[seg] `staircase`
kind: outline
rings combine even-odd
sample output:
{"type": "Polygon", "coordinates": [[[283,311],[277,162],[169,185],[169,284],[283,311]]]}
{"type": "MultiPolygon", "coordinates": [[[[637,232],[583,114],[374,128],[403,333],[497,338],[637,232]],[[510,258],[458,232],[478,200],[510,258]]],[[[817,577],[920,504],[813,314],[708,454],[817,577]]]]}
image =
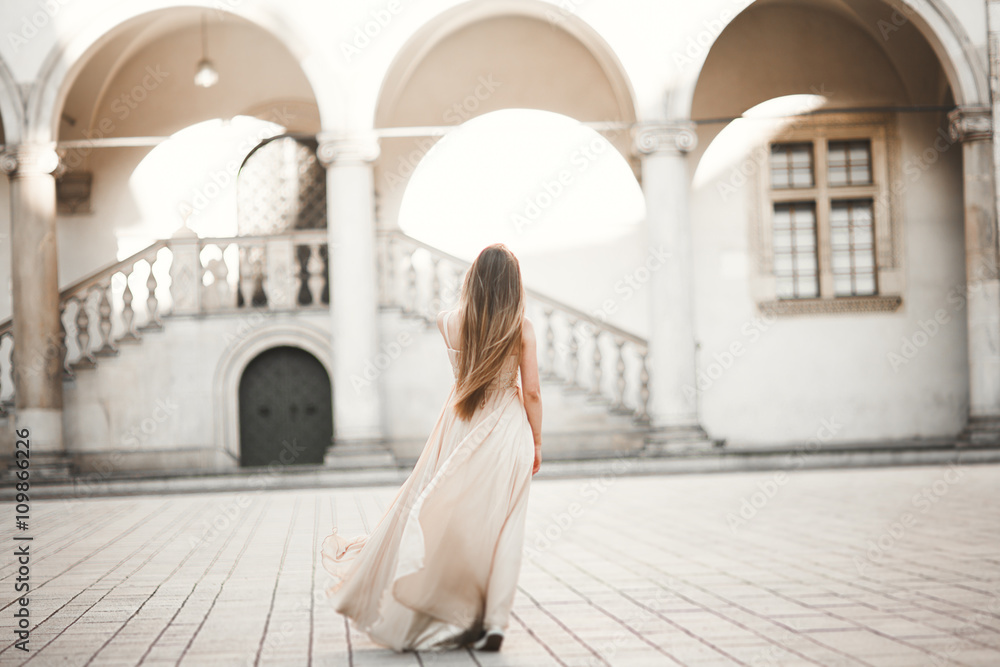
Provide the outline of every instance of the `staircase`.
{"type": "MultiPolygon", "coordinates": [[[[268,237],[198,238],[192,234],[156,242],[125,259],[109,265],[60,291],[64,382],[74,383],[81,373],[99,372],[102,359],[120,355],[123,349],[163,330],[172,318],[199,318],[227,315],[321,311],[329,308],[328,259],[326,230],[303,230],[268,237]]],[[[618,437],[627,436],[640,445],[648,427],[649,382],[645,340],[529,289],[526,309],[538,332],[543,392],[556,392],[577,407],[579,432],[568,437],[583,437],[598,415],[618,437]]],[[[419,321],[430,334],[440,310],[456,304],[461,282],[469,263],[399,232],[384,232],[378,238],[379,304],[383,316],[419,321]]],[[[14,408],[12,319],[0,323],[0,419],[11,417],[14,408]]],[[[342,468],[394,466],[395,462],[387,450],[331,448],[326,465],[342,468]]],[[[593,436],[607,439],[607,432],[593,436]]]]}
{"type": "MultiPolygon", "coordinates": [[[[97,368],[100,358],[118,356],[122,347],[139,343],[146,334],[162,331],[166,316],[208,316],[265,310],[270,312],[329,309],[325,230],[308,230],[279,235],[214,238],[198,238],[193,235],[159,241],[68,286],[60,292],[60,313],[63,331],[62,355],[64,380],[71,383],[80,372],[97,368]]],[[[0,416],[8,416],[14,405],[13,367],[11,353],[14,344],[13,322],[10,318],[0,324],[0,416]]]]}
{"type": "MultiPolygon", "coordinates": [[[[647,364],[647,342],[641,338],[533,290],[527,290],[526,315],[534,324],[539,340],[539,366],[543,382],[557,385],[565,393],[604,407],[612,415],[626,417],[629,428],[641,432],[648,428],[649,374],[647,364]]],[[[405,317],[422,319],[428,326],[436,326],[437,313],[457,303],[463,277],[469,263],[397,231],[383,233],[379,240],[380,305],[383,310],[398,311],[405,317]]]]}

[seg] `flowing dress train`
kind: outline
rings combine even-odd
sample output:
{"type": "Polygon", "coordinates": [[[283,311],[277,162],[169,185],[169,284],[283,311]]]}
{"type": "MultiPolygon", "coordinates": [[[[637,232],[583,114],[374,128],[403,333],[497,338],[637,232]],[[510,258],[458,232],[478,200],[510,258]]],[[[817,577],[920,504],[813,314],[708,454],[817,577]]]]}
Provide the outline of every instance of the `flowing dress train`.
{"type": "MultiPolygon", "coordinates": [[[[459,419],[452,406],[454,386],[414,468],[372,533],[346,540],[335,531],[321,544],[322,563],[335,579],[328,592],[338,612],[350,618],[377,643],[399,651],[457,647],[476,639],[484,627],[506,628],[520,570],[528,495],[534,458],[533,438],[518,384],[517,362],[512,359],[492,384],[483,403],[468,422],[459,419]]],[[[457,375],[458,352],[448,342],[446,319],[444,329],[449,358],[457,375]]]]}

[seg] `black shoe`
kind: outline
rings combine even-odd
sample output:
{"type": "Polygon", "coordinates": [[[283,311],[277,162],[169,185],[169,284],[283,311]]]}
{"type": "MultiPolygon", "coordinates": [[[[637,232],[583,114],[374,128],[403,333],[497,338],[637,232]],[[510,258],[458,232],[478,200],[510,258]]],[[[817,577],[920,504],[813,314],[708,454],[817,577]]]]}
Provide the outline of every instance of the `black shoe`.
{"type": "Polygon", "coordinates": [[[499,651],[504,637],[503,631],[498,629],[491,629],[485,633],[483,637],[473,644],[473,648],[477,650],[493,652],[499,651]]]}

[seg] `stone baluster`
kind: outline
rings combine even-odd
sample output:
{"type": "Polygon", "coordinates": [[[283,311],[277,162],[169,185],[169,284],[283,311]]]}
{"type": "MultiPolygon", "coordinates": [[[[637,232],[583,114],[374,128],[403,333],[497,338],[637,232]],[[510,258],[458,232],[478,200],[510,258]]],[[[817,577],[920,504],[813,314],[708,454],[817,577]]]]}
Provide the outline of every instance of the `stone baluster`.
{"type": "Polygon", "coordinates": [[[431,299],[426,317],[431,320],[434,320],[438,311],[440,310],[442,305],[440,271],[441,260],[436,256],[432,258],[432,274],[431,299]]]}
{"type": "Polygon", "coordinates": [[[579,370],[579,344],[577,334],[578,321],[572,318],[569,322],[569,329],[568,331],[569,339],[567,347],[567,371],[568,375],[567,380],[567,389],[571,391],[578,391],[582,388],[578,380],[579,370]]]}
{"type": "Polygon", "coordinates": [[[134,265],[129,273],[124,272],[128,269],[123,269],[122,274],[124,278],[124,288],[122,296],[123,303],[122,318],[124,326],[124,331],[118,341],[136,341],[140,338],[134,322],[135,316],[132,304],[134,297],[130,284],[130,278],[134,273],[134,265]]]}
{"type": "Polygon", "coordinates": [[[407,282],[406,289],[406,298],[404,311],[411,314],[417,312],[418,297],[417,278],[416,267],[414,261],[414,256],[415,250],[410,250],[408,254],[408,262],[406,278],[407,282]]]}
{"type": "Polygon", "coordinates": [[[592,353],[593,383],[589,395],[593,401],[598,401],[603,399],[602,390],[602,354],[600,346],[601,338],[601,331],[596,329],[592,332],[592,339],[594,348],[592,353]]]}
{"type": "Polygon", "coordinates": [[[556,369],[555,331],[554,324],[554,310],[547,307],[544,311],[546,322],[545,345],[545,367],[544,376],[549,379],[555,379],[558,375],[556,369]]]}
{"type": "Polygon", "coordinates": [[[228,244],[222,249],[222,259],[219,271],[215,278],[220,285],[217,292],[219,299],[219,308],[226,310],[230,310],[236,308],[237,292],[231,288],[229,281],[229,267],[225,260],[227,249],[234,246],[238,257],[238,245],[234,243],[228,244]]]}
{"type": "Polygon", "coordinates": [[[154,264],[156,260],[155,253],[151,258],[147,259],[149,266],[149,273],[146,280],[147,296],[146,304],[147,306],[147,319],[141,330],[155,330],[162,329],[162,322],[159,315],[158,305],[158,300],[156,296],[157,280],[154,273],[154,264]]]}
{"type": "Polygon", "coordinates": [[[87,308],[89,293],[88,292],[76,300],[78,306],[75,320],[77,332],[76,337],[79,353],[77,360],[72,365],[73,370],[78,369],[94,368],[96,361],[90,349],[90,334],[89,329],[90,319],[87,308]]]}
{"type": "Polygon", "coordinates": [[[638,350],[640,365],[639,386],[639,406],[636,414],[634,418],[636,423],[642,426],[648,426],[651,422],[648,409],[650,393],[649,384],[649,376],[647,360],[648,352],[647,347],[639,347],[638,350]]]}
{"type": "Polygon", "coordinates": [[[322,292],[325,281],[325,264],[322,257],[321,243],[314,243],[310,245],[310,252],[307,265],[308,279],[308,285],[313,305],[322,305],[322,292]]]}
{"type": "Polygon", "coordinates": [[[240,306],[244,308],[252,308],[255,286],[255,278],[253,265],[249,246],[241,246],[240,250],[239,273],[240,306]]]}
{"type": "Polygon", "coordinates": [[[624,357],[624,346],[626,341],[621,338],[615,338],[615,344],[617,348],[617,357],[615,369],[615,394],[614,401],[611,407],[611,411],[618,414],[625,414],[629,412],[625,402],[626,376],[625,374],[626,368],[624,357]]]}
{"type": "MultiPolygon", "coordinates": [[[[72,298],[60,302],[59,307],[59,317],[64,336],[60,352],[61,357],[62,377],[63,380],[71,380],[75,378],[69,359],[69,351],[66,342],[68,340],[66,334],[67,329],[65,321],[68,306],[77,299],[72,298]]],[[[73,327],[77,326],[74,319],[73,327]]]]}
{"type": "Polygon", "coordinates": [[[111,279],[110,277],[98,286],[99,298],[97,313],[99,318],[99,329],[101,336],[100,345],[94,354],[97,356],[113,356],[119,353],[112,339],[112,308],[109,296],[111,292],[111,279]]]}

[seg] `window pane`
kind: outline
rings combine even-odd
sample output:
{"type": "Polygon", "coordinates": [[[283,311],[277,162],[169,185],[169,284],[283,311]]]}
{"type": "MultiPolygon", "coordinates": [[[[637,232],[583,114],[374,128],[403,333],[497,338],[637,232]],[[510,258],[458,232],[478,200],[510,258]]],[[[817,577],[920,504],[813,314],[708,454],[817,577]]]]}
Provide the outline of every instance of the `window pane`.
{"type": "Polygon", "coordinates": [[[784,189],[790,187],[790,172],[788,171],[772,165],[771,174],[771,184],[773,189],[784,189]]]}
{"type": "Polygon", "coordinates": [[[773,245],[776,250],[788,250],[791,248],[792,240],[790,231],[784,230],[780,231],[776,229],[773,236],[773,245]]]}
{"type": "Polygon", "coordinates": [[[876,289],[874,277],[870,275],[864,276],[856,276],[855,294],[860,295],[872,295],[876,293],[876,289]]]}
{"type": "Polygon", "coordinates": [[[842,186],[848,184],[848,179],[847,168],[842,166],[836,166],[838,167],[830,166],[828,173],[828,181],[831,186],[842,186]]]}
{"type": "Polygon", "coordinates": [[[814,298],[818,297],[818,283],[815,277],[814,277],[809,280],[799,280],[796,285],[798,290],[797,298],[814,298]]]}
{"type": "Polygon", "coordinates": [[[855,226],[852,230],[854,245],[866,247],[872,245],[872,232],[871,227],[861,227],[855,226]]]}
{"type": "Polygon", "coordinates": [[[849,245],[850,241],[849,233],[847,227],[831,227],[831,242],[834,246],[849,245]]]}
{"type": "Polygon", "coordinates": [[[872,184],[871,165],[871,145],[868,139],[861,140],[833,141],[828,142],[828,182],[831,186],[858,185],[872,184]]]}
{"type": "Polygon", "coordinates": [[[810,169],[803,169],[795,168],[792,173],[792,187],[811,187],[813,183],[812,173],[810,169]]]}
{"type": "Polygon", "coordinates": [[[818,295],[817,259],[816,254],[816,215],[814,202],[774,203],[773,230],[774,263],[773,268],[776,279],[777,297],[782,298],[812,298],[818,295]]]}
{"type": "Polygon", "coordinates": [[[808,143],[796,144],[791,145],[790,156],[792,165],[796,167],[804,167],[811,170],[812,164],[812,146],[808,143]]]}
{"type": "Polygon", "coordinates": [[[795,235],[795,246],[800,249],[813,249],[815,246],[815,233],[814,229],[808,228],[806,229],[797,229],[795,235]]]}
{"type": "Polygon", "coordinates": [[[806,187],[813,187],[814,181],[813,148],[811,142],[793,143],[772,144],[771,149],[771,184],[773,188],[780,189],[806,187]]]}
{"type": "Polygon", "coordinates": [[[800,273],[805,274],[812,275],[816,273],[816,258],[814,253],[802,253],[796,258],[797,267],[800,273]]]}
{"type": "Polygon", "coordinates": [[[873,207],[871,198],[857,200],[836,200],[831,202],[831,250],[832,270],[834,277],[834,291],[836,296],[870,295],[876,293],[876,271],[873,238],[873,207]]]}
{"type": "Polygon", "coordinates": [[[850,171],[850,182],[854,184],[866,184],[871,183],[871,178],[869,169],[867,165],[859,166],[852,165],[850,171]]]}
{"type": "Polygon", "coordinates": [[[850,273],[851,265],[851,256],[849,251],[842,251],[832,253],[832,266],[835,273],[850,273]]]}
{"type": "Polygon", "coordinates": [[[850,151],[849,156],[852,162],[857,163],[870,161],[870,145],[868,140],[861,141],[849,142],[850,146],[850,151]]]}
{"type": "Polygon", "coordinates": [[[850,218],[846,209],[838,207],[831,207],[830,216],[831,225],[847,226],[850,222],[850,218]]]}
{"type": "Polygon", "coordinates": [[[783,229],[789,227],[791,224],[791,218],[790,211],[786,208],[782,207],[782,208],[775,207],[773,217],[774,227],[777,229],[781,228],[783,229]]]}

